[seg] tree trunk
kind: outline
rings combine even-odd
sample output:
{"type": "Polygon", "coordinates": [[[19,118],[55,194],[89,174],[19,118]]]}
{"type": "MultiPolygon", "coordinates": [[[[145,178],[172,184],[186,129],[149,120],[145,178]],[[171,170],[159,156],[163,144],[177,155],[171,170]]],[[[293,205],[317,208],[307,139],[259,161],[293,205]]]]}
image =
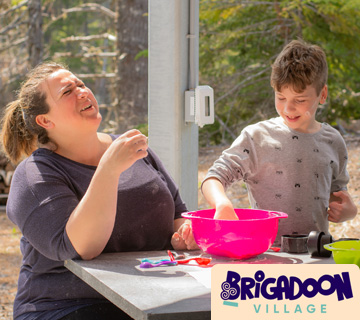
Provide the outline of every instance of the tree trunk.
{"type": "Polygon", "coordinates": [[[28,42],[29,67],[34,67],[42,61],[43,55],[43,42],[42,23],[43,25],[42,15],[41,0],[30,0],[28,7],[29,19],[28,42]]]}
{"type": "Polygon", "coordinates": [[[118,131],[122,132],[133,127],[147,122],[148,98],[147,99],[148,81],[148,61],[147,57],[142,57],[135,59],[136,55],[148,48],[148,23],[146,14],[148,11],[148,0],[118,0],[116,3],[116,22],[117,44],[117,78],[116,80],[117,108],[119,116],[118,123],[118,131]]]}

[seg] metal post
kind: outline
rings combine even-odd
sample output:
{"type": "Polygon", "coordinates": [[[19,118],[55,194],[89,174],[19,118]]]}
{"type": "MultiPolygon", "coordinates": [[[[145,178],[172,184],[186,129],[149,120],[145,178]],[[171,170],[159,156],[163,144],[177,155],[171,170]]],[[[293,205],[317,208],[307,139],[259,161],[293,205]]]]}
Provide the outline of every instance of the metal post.
{"type": "Polygon", "coordinates": [[[185,91],[189,89],[189,81],[193,86],[198,86],[198,42],[199,24],[198,20],[199,0],[149,0],[149,88],[148,92],[149,100],[149,145],[156,152],[179,187],[181,196],[187,205],[189,210],[196,210],[198,206],[198,126],[192,123],[185,123],[184,99],[185,91]],[[194,59],[191,69],[195,77],[190,77],[190,67],[189,55],[194,59]],[[190,11],[193,18],[191,26],[193,35],[189,35],[190,29],[190,11]],[[190,38],[193,48],[191,55],[189,48],[190,38]]]}

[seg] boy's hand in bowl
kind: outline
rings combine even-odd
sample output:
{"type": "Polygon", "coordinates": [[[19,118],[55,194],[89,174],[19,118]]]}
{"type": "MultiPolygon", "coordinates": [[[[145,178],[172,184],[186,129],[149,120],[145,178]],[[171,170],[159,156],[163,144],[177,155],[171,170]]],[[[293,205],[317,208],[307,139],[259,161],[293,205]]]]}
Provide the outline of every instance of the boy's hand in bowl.
{"type": "Polygon", "coordinates": [[[233,207],[230,201],[228,201],[230,202],[224,205],[220,205],[216,206],[216,211],[214,215],[214,219],[227,220],[239,220],[238,216],[237,216],[233,207]]]}

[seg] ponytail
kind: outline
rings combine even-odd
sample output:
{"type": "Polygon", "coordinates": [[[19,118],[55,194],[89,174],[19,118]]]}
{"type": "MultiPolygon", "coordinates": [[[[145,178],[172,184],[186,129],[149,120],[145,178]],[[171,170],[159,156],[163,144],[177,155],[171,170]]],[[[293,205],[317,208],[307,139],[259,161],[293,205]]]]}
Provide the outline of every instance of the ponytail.
{"type": "Polygon", "coordinates": [[[63,65],[52,62],[46,62],[39,65],[29,72],[26,80],[21,87],[18,93],[18,100],[12,102],[7,105],[2,121],[1,141],[3,146],[3,150],[5,154],[13,164],[17,164],[25,156],[29,156],[37,148],[38,144],[46,144],[50,142],[56,147],[55,142],[50,141],[46,130],[36,123],[36,116],[42,114],[47,114],[49,111],[49,106],[46,101],[46,95],[41,89],[41,85],[51,74],[60,69],[67,69],[63,65]]]}
{"type": "Polygon", "coordinates": [[[36,137],[27,130],[20,100],[16,100],[8,104],[5,110],[4,116],[2,120],[2,124],[1,141],[3,146],[3,150],[5,154],[13,164],[17,164],[24,156],[29,156],[36,148],[36,137]]]}

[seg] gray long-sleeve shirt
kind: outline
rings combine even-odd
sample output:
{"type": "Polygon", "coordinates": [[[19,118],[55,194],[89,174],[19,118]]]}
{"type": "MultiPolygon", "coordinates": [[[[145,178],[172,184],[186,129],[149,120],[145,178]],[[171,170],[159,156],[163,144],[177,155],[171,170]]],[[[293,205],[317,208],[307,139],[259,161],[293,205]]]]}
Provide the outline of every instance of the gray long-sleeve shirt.
{"type": "MultiPolygon", "coordinates": [[[[64,267],[64,260],[80,258],[69,240],[65,228],[68,218],[87,190],[96,167],[82,164],[63,157],[46,149],[39,149],[16,168],[12,181],[7,206],[7,215],[20,229],[23,234],[20,245],[23,256],[14,308],[14,319],[21,315],[21,319],[27,319],[26,315],[32,312],[37,312],[36,319],[57,319],[65,314],[59,314],[59,310],[69,310],[103,300],[103,297],[64,267]]],[[[120,176],[118,187],[117,213],[113,232],[103,252],[110,252],[169,249],[173,231],[174,219],[181,218],[181,213],[188,210],[180,197],[177,187],[155,154],[149,149],[149,156],[138,161],[120,176]]]]}
{"type": "Polygon", "coordinates": [[[294,233],[307,234],[312,230],[328,232],[327,210],[331,193],[337,191],[346,189],[349,178],[346,168],[347,162],[347,151],[345,143],[339,132],[324,122],[319,131],[312,134],[298,132],[287,127],[279,116],[244,128],[240,135],[213,165],[209,170],[204,180],[215,176],[226,188],[236,180],[244,180],[247,186],[250,204],[254,208],[284,212],[288,214],[288,218],[279,220],[279,228],[275,244],[279,244],[281,235],[294,233]]]}

